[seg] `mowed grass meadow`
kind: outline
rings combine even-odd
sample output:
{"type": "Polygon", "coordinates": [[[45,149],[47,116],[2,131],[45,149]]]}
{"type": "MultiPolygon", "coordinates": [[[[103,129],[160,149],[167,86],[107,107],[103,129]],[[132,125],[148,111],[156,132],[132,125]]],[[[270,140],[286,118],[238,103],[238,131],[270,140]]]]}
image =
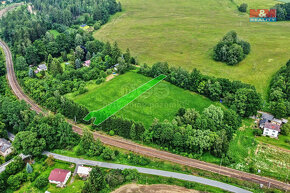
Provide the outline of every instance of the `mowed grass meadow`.
{"type": "MultiPolygon", "coordinates": [[[[145,126],[150,126],[154,119],[157,118],[162,121],[166,119],[171,121],[173,119],[179,108],[194,108],[200,112],[212,104],[223,106],[219,103],[215,103],[207,98],[189,91],[179,88],[167,82],[162,81],[117,113],[116,115],[144,123],[145,126]]],[[[66,95],[69,98],[80,104],[84,105],[91,111],[97,110],[111,103],[147,82],[153,79],[134,72],[127,72],[126,74],[120,75],[107,82],[97,85],[93,82],[87,86],[88,92],[77,96],[73,93],[66,95]]]]}
{"type": "Polygon", "coordinates": [[[237,9],[237,5],[243,2],[249,3],[249,8],[269,8],[280,2],[272,0],[238,0],[234,1],[228,0],[177,0],[120,0],[123,6],[123,12],[117,14],[112,17],[110,21],[99,30],[94,33],[94,38],[104,41],[117,42],[122,49],[130,48],[132,55],[137,56],[139,62],[151,65],[156,62],[161,61],[166,61],[173,66],[181,66],[189,70],[196,68],[202,71],[204,74],[228,78],[232,80],[240,80],[246,83],[253,84],[261,94],[265,97],[267,93],[267,89],[273,74],[290,59],[290,22],[249,22],[249,17],[248,13],[240,13],[237,9]],[[234,30],[238,32],[239,37],[249,42],[252,47],[252,51],[242,62],[235,66],[229,66],[223,63],[212,60],[213,48],[224,35],[230,30],[234,30]]]}

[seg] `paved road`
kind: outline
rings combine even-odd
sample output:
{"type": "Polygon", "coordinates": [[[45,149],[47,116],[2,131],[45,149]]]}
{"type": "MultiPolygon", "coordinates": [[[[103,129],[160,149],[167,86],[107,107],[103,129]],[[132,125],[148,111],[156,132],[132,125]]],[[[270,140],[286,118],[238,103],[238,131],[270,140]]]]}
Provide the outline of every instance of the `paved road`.
{"type": "MultiPolygon", "coordinates": [[[[269,186],[286,190],[290,190],[289,184],[273,179],[252,174],[221,166],[189,158],[163,151],[137,144],[131,141],[116,137],[105,135],[97,132],[93,132],[94,138],[98,138],[105,144],[128,150],[133,152],[147,156],[156,158],[191,167],[220,174],[222,175],[240,179],[245,180],[259,184],[263,184],[265,186],[269,186]]],[[[39,106],[25,94],[19,84],[15,75],[13,64],[12,57],[10,50],[6,43],[0,40],[0,45],[3,49],[6,56],[6,60],[7,78],[10,86],[15,95],[21,100],[25,101],[30,105],[32,110],[36,111],[37,113],[41,113],[46,114],[40,106],[39,106]]],[[[73,121],[69,120],[67,121],[72,125],[72,129],[78,134],[82,135],[82,129],[80,126],[74,125],[73,121]]]]}
{"type": "Polygon", "coordinates": [[[117,164],[103,162],[88,160],[81,159],[77,158],[69,157],[53,153],[47,152],[45,152],[42,154],[47,156],[52,155],[55,159],[64,161],[72,163],[74,163],[77,165],[82,165],[97,166],[105,168],[116,169],[136,169],[141,173],[145,174],[158,175],[156,176],[170,177],[182,180],[200,183],[203,184],[215,187],[232,192],[241,193],[250,193],[250,191],[240,188],[231,185],[216,181],[200,177],[173,172],[171,172],[160,170],[145,168],[132,166],[117,164]]]}
{"type": "MultiPolygon", "coordinates": [[[[5,171],[7,165],[11,163],[13,160],[14,162],[14,158],[10,160],[1,165],[0,166],[0,172],[1,174],[4,170],[5,171]]],[[[23,159],[30,157],[30,156],[25,155],[21,154],[18,155],[23,159]]]]}

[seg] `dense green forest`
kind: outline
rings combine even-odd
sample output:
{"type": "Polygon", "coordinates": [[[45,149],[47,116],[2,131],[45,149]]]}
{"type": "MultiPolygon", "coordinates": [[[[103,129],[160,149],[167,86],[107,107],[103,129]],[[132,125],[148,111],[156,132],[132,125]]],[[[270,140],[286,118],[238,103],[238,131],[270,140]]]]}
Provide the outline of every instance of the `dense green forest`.
{"type": "Polygon", "coordinates": [[[280,118],[285,117],[289,117],[290,115],[290,79],[289,81],[290,75],[290,60],[289,60],[286,65],[281,68],[274,76],[270,84],[269,99],[271,113],[273,113],[276,117],[280,118]]]}
{"type": "Polygon", "coordinates": [[[261,96],[256,90],[254,86],[237,81],[230,81],[229,79],[206,76],[196,69],[194,69],[191,73],[181,68],[169,67],[167,63],[157,63],[150,67],[146,64],[141,67],[139,73],[143,74],[147,76],[155,77],[161,74],[167,75],[167,78],[165,80],[179,87],[192,91],[196,92],[209,98],[214,101],[219,101],[221,102],[235,111],[242,117],[248,117],[256,114],[261,107],[261,96]]]}

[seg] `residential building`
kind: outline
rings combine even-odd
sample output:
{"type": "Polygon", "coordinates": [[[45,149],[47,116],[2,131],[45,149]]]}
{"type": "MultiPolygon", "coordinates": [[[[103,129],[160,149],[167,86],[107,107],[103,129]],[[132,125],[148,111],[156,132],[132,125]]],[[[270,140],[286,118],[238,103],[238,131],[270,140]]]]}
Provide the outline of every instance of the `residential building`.
{"type": "Polygon", "coordinates": [[[39,73],[40,72],[43,71],[47,71],[47,67],[46,64],[40,64],[37,69],[39,73]]]}
{"type": "Polygon", "coordinates": [[[5,157],[11,153],[12,153],[12,146],[10,142],[3,138],[0,138],[0,154],[5,157]]]}
{"type": "Polygon", "coordinates": [[[84,62],[86,63],[83,64],[83,66],[90,67],[91,62],[92,61],[88,60],[84,62]]]}
{"type": "Polygon", "coordinates": [[[77,170],[77,174],[82,178],[84,178],[88,177],[92,169],[93,168],[81,166],[78,166],[77,170]]]}
{"type": "Polygon", "coordinates": [[[264,126],[264,128],[263,135],[265,136],[269,136],[273,138],[277,138],[279,134],[280,130],[281,132],[280,127],[280,125],[270,122],[266,122],[264,126]]]}
{"type": "Polygon", "coordinates": [[[62,169],[55,169],[51,171],[49,178],[49,182],[52,183],[60,185],[65,185],[68,180],[69,179],[71,175],[71,171],[62,169]]]}

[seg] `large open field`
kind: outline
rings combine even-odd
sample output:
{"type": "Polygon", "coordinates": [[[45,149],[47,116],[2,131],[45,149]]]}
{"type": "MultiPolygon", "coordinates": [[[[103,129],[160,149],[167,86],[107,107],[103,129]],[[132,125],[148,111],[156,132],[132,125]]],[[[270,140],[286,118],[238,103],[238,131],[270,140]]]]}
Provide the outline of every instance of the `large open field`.
{"type": "MultiPolygon", "coordinates": [[[[117,41],[122,49],[130,48],[133,55],[137,56],[140,63],[145,63],[152,64],[158,61],[167,61],[172,65],[181,66],[189,70],[197,68],[206,74],[238,80],[255,85],[259,92],[266,96],[267,88],[272,75],[290,58],[290,22],[257,23],[249,22],[249,15],[240,13],[236,10],[236,3],[229,0],[178,0],[120,0],[123,5],[124,11],[112,17],[110,22],[94,33],[94,37],[101,40],[107,41],[117,41]],[[252,52],[248,55],[246,59],[236,66],[228,66],[223,63],[212,61],[212,49],[223,36],[226,33],[231,30],[236,30],[240,37],[250,42],[252,47],[252,52]]],[[[249,3],[249,8],[269,8],[279,2],[272,0],[246,0],[245,2],[249,3]]],[[[242,1],[238,0],[237,5],[242,1]]]]}
{"type": "MultiPolygon", "coordinates": [[[[177,87],[167,82],[163,81],[142,95],[137,99],[121,110],[115,115],[123,116],[127,118],[142,122],[147,126],[149,126],[155,118],[162,120],[166,119],[171,121],[180,107],[188,108],[194,108],[200,111],[214,103],[205,97],[204,97],[189,91],[177,87]]],[[[128,72],[100,85],[90,84],[88,86],[89,91],[84,94],[76,96],[72,93],[67,95],[67,97],[72,99],[78,103],[84,105],[91,111],[97,110],[109,104],[152,79],[136,73],[134,72],[128,72]]],[[[214,104],[220,105],[218,102],[214,104]]]]}

